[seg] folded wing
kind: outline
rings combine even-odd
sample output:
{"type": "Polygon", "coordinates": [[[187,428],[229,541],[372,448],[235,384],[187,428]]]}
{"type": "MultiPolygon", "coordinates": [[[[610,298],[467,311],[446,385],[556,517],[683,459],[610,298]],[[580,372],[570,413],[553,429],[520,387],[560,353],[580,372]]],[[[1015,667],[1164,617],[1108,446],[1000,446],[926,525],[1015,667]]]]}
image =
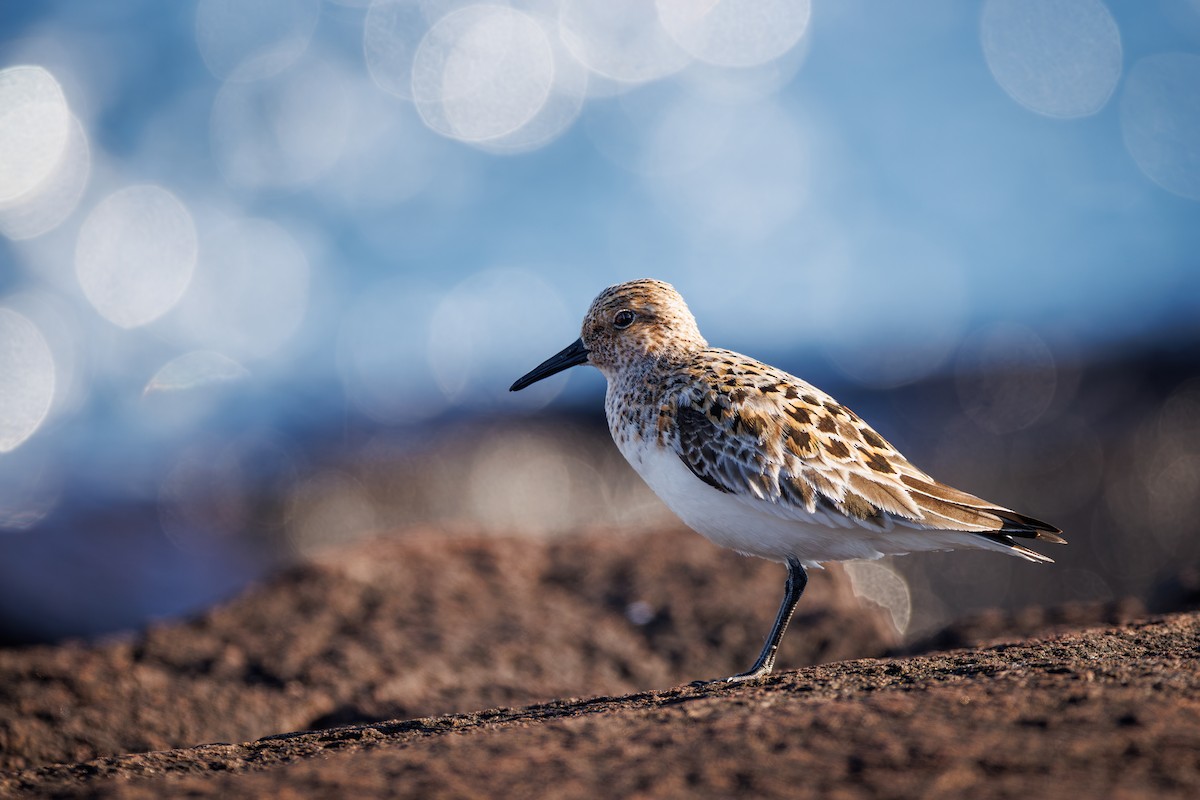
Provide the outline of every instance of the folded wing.
{"type": "Polygon", "coordinates": [[[897,525],[924,529],[975,533],[1040,560],[1049,559],[1015,542],[1013,537],[1065,543],[1058,528],[935,481],[913,465],[855,414],[812,385],[760,363],[752,373],[731,381],[720,369],[730,360],[717,355],[706,390],[698,390],[695,383],[672,398],[679,456],[696,476],[716,489],[741,497],[761,510],[801,522],[819,521],[834,527],[855,526],[885,530],[897,525]]]}

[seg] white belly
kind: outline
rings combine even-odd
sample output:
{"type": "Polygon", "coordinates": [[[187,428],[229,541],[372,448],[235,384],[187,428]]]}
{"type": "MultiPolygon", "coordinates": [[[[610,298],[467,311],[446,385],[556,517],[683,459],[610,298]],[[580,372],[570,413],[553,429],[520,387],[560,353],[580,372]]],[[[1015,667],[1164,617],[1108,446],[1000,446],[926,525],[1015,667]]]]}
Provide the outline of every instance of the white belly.
{"type": "MultiPolygon", "coordinates": [[[[808,566],[817,566],[820,562],[878,558],[916,551],[951,549],[961,547],[979,547],[974,536],[897,527],[886,530],[870,530],[844,518],[833,519],[819,510],[807,521],[781,516],[772,510],[771,503],[751,496],[723,492],[708,485],[693,474],[674,450],[630,436],[625,442],[617,440],[618,447],[629,462],[650,487],[683,522],[715,543],[743,553],[777,561],[795,557],[808,566]]],[[[797,510],[789,508],[788,515],[794,517],[797,510]]]]}

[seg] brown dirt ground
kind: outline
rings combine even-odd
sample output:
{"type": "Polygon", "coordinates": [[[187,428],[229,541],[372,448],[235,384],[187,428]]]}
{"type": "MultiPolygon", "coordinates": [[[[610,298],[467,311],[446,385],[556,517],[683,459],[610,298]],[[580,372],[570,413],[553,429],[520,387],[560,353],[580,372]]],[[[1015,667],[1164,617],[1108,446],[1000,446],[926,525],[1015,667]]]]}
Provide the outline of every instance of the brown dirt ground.
{"type": "Polygon", "coordinates": [[[531,707],[283,735],[240,745],[215,745],[28,770],[3,777],[3,790],[121,798],[371,796],[420,797],[532,796],[845,797],[1196,797],[1200,787],[1200,615],[1180,614],[1121,626],[986,648],[895,660],[856,660],[784,673],[758,685],[689,687],[622,697],[559,702],[531,707]]]}
{"type": "MultiPolygon", "coordinates": [[[[584,694],[620,694],[731,674],[747,667],[757,654],[783,591],[784,568],[717,549],[683,528],[640,535],[602,533],[556,540],[449,537],[430,533],[368,543],[291,571],[192,622],[162,625],[134,638],[98,646],[74,644],[0,650],[0,770],[220,741],[244,741],[279,732],[525,704],[584,694]]],[[[789,667],[883,653],[896,641],[884,612],[855,598],[840,569],[815,573],[779,661],[789,667]]]]}
{"type": "MultiPolygon", "coordinates": [[[[917,646],[959,645],[1010,638],[1005,644],[904,658],[845,661],[778,674],[762,684],[641,691],[735,671],[752,660],[777,602],[782,569],[719,551],[682,530],[635,536],[595,535],[558,541],[421,537],[376,542],[296,569],[197,620],[157,628],[125,642],[0,650],[0,795],[135,797],[481,796],[898,797],[1024,796],[1200,797],[1200,613],[1127,621],[1137,604],[980,616],[917,646]],[[583,694],[622,694],[584,700],[558,699],[583,694]],[[1078,630],[1101,619],[1122,624],[1078,630]],[[1031,631],[1060,631],[1017,642],[1031,631]],[[244,744],[186,745],[217,740],[244,744]]],[[[858,603],[840,571],[816,572],[780,661],[783,667],[898,649],[879,610],[858,603]]]]}

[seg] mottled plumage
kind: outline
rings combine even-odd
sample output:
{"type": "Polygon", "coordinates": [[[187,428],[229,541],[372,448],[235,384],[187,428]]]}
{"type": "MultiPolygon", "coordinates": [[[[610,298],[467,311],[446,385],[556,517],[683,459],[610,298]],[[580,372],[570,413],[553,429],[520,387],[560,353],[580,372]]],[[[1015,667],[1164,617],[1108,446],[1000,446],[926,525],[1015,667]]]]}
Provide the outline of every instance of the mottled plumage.
{"type": "Polygon", "coordinates": [[[1039,562],[1051,559],[1016,542],[1016,538],[1065,543],[1053,526],[940,483],[916,467],[854,413],[811,384],[747,356],[708,346],[683,300],[669,284],[649,279],[609,287],[595,299],[584,320],[581,339],[516,382],[514,391],[574,364],[591,363],[607,377],[606,413],[614,441],[638,473],[687,524],[720,545],[789,564],[789,590],[768,644],[754,669],[736,678],[756,677],[770,671],[778,641],[804,582],[804,567],[828,561],[967,547],[997,550],[1039,562]]]}

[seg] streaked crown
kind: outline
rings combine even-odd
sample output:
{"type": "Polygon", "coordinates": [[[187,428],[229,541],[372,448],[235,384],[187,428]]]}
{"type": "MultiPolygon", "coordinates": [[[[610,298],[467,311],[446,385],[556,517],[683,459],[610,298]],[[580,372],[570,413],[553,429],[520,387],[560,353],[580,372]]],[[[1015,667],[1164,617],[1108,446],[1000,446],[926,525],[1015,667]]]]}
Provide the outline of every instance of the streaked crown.
{"type": "Polygon", "coordinates": [[[682,355],[708,346],[699,331],[695,319],[681,296],[669,283],[650,279],[641,279],[608,287],[594,300],[583,322],[581,337],[588,352],[588,361],[607,375],[648,358],[669,358],[674,354],[682,355]]]}

